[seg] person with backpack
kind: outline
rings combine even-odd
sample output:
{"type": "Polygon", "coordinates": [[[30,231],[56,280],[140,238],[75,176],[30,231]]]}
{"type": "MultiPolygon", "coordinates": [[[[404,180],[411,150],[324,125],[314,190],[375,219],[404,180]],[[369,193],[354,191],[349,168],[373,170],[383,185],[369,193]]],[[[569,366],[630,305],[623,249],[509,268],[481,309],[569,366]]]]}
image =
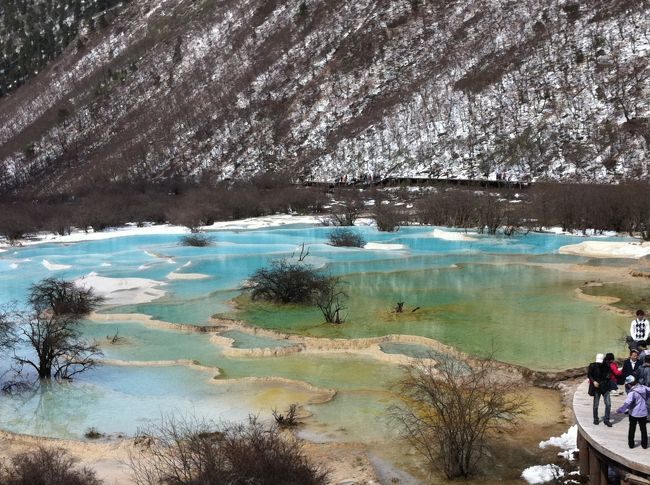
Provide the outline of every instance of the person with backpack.
{"type": "Polygon", "coordinates": [[[638,368],[636,375],[638,382],[643,385],[650,386],[650,355],[646,355],[642,366],[638,368]]]}
{"type": "Polygon", "coordinates": [[[610,364],[604,361],[604,355],[600,353],[596,355],[596,361],[592,363],[588,366],[589,389],[589,393],[593,398],[593,424],[599,425],[599,404],[601,396],[605,404],[604,424],[609,427],[613,426],[610,421],[611,403],[611,398],[610,394],[612,381],[611,380],[612,374],[610,364]]]}
{"type": "Polygon", "coordinates": [[[629,448],[634,448],[635,444],[634,440],[636,431],[637,424],[639,425],[641,436],[641,444],[642,448],[647,449],[648,445],[647,428],[647,423],[648,411],[646,401],[650,396],[650,387],[638,383],[634,376],[627,376],[626,383],[629,389],[625,403],[615,412],[622,413],[629,411],[629,419],[628,444],[629,448]]]}
{"type": "Polygon", "coordinates": [[[619,368],[613,353],[607,353],[604,358],[604,362],[610,366],[611,374],[609,387],[612,395],[620,395],[623,393],[618,389],[619,379],[621,377],[621,384],[623,384],[622,376],[623,374],[621,369],[619,368]]]}

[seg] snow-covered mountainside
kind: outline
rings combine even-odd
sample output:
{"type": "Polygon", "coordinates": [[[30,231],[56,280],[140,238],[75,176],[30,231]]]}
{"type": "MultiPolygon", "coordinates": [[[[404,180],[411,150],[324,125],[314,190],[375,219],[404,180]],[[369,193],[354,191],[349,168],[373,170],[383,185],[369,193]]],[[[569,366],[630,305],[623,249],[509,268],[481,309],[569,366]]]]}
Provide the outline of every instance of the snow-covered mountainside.
{"type": "Polygon", "coordinates": [[[298,179],[332,180],[338,177],[405,175],[487,177],[605,181],[650,177],[648,158],[650,139],[650,0],[290,0],[139,0],[114,7],[108,26],[80,31],[82,42],[71,42],[63,54],[29,82],[0,99],[0,162],[3,187],[42,184],[46,191],[116,181],[204,175],[219,179],[266,171],[283,171],[298,179]]]}

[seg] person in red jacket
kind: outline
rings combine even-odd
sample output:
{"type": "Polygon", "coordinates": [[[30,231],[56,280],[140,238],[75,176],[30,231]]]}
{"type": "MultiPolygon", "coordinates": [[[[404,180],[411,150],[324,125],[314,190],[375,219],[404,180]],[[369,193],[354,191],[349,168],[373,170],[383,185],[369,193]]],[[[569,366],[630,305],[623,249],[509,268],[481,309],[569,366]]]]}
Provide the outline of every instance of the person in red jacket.
{"type": "Polygon", "coordinates": [[[622,376],[622,372],[615,361],[615,357],[613,353],[607,353],[605,356],[604,362],[609,365],[612,373],[611,376],[611,383],[610,387],[612,391],[612,395],[620,395],[623,393],[618,388],[618,379],[622,376]]]}

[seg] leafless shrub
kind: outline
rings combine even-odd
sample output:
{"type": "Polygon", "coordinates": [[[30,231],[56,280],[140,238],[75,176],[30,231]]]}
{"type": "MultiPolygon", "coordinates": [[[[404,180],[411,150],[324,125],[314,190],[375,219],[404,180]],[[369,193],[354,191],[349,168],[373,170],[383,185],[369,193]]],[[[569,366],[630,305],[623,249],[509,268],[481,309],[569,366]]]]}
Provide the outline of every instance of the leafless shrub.
{"type": "Polygon", "coordinates": [[[315,305],[320,309],[327,323],[343,323],[345,319],[340,312],[345,309],[342,303],[347,296],[341,288],[341,279],[321,273],[312,266],[303,262],[293,263],[283,259],[274,261],[268,266],[259,269],[250,276],[248,280],[247,289],[251,291],[252,300],[260,299],[281,304],[292,304],[315,305]]]}
{"type": "Polygon", "coordinates": [[[68,455],[67,451],[60,449],[50,449],[43,447],[39,447],[34,451],[21,453],[8,462],[4,463],[0,469],[0,483],[7,485],[97,485],[104,483],[97,478],[95,472],[88,468],[75,468],[76,460],[68,455]]]}
{"type": "Polygon", "coordinates": [[[331,323],[340,324],[345,322],[345,318],[340,314],[345,309],[343,303],[347,295],[341,288],[341,282],[339,278],[329,277],[319,292],[316,297],[316,304],[325,318],[326,323],[331,323]]]}
{"type": "Polygon", "coordinates": [[[451,227],[467,228],[476,227],[478,224],[477,205],[478,207],[477,197],[473,192],[462,189],[449,189],[441,192],[434,193],[418,201],[416,205],[416,212],[421,223],[451,227]]]}
{"type": "Polygon", "coordinates": [[[299,484],[312,485],[326,484],[327,472],[310,463],[304,454],[299,442],[289,437],[284,437],[277,426],[263,424],[252,416],[246,423],[215,426],[203,421],[189,420],[164,419],[161,425],[143,435],[146,439],[138,440],[145,445],[131,457],[131,466],[135,482],[139,485],[185,485],[244,484],[253,483],[261,485],[299,484]]]}
{"type": "Polygon", "coordinates": [[[36,220],[32,210],[28,205],[20,203],[15,203],[11,204],[0,204],[0,213],[3,215],[0,218],[0,236],[5,237],[11,245],[16,244],[28,234],[36,230],[37,228],[36,220]]]}
{"type": "Polygon", "coordinates": [[[326,287],[329,277],[320,273],[313,266],[302,263],[292,263],[284,259],[273,261],[269,266],[258,269],[248,278],[248,288],[251,292],[252,300],[260,299],[283,304],[293,303],[302,304],[311,304],[326,287]]]}
{"type": "Polygon", "coordinates": [[[358,232],[348,228],[338,227],[329,232],[328,236],[330,245],[338,247],[363,247],[366,243],[364,237],[358,232]]]}
{"type": "Polygon", "coordinates": [[[281,428],[298,426],[300,424],[297,417],[298,409],[298,405],[295,403],[291,403],[289,407],[285,414],[281,414],[275,409],[272,410],[272,414],[276,424],[281,428]]]}
{"type": "Polygon", "coordinates": [[[504,222],[506,210],[506,204],[491,194],[484,194],[478,201],[477,213],[478,215],[478,231],[481,233],[486,232],[491,235],[495,235],[504,222]]]}
{"type": "Polygon", "coordinates": [[[117,329],[114,335],[106,335],[106,339],[110,344],[115,345],[120,343],[124,341],[124,337],[119,336],[119,329],[117,329]]]}
{"type": "Polygon", "coordinates": [[[397,207],[389,204],[379,204],[375,210],[375,218],[378,231],[393,232],[398,231],[401,224],[403,224],[405,217],[401,210],[397,207]]]}
{"type": "Polygon", "coordinates": [[[104,435],[98,431],[95,427],[89,427],[84,434],[85,437],[89,439],[98,439],[100,438],[104,435]]]}
{"type": "Polygon", "coordinates": [[[491,360],[484,361],[468,371],[465,365],[458,361],[446,359],[435,365],[427,358],[407,367],[406,377],[400,382],[399,391],[405,403],[391,408],[391,416],[401,429],[405,437],[425,458],[431,468],[439,468],[449,478],[466,477],[475,472],[486,451],[486,439],[493,434],[513,425],[525,411],[527,401],[514,385],[497,372],[491,360]]]}
{"type": "Polygon", "coordinates": [[[213,245],[213,240],[210,236],[203,233],[193,233],[186,235],[182,236],[179,241],[179,244],[183,246],[200,247],[207,247],[213,245]]]}
{"type": "Polygon", "coordinates": [[[335,199],[338,203],[334,213],[332,214],[331,218],[333,225],[344,226],[352,226],[363,210],[365,206],[363,199],[358,191],[354,190],[353,191],[347,190],[335,194],[335,199]]]}

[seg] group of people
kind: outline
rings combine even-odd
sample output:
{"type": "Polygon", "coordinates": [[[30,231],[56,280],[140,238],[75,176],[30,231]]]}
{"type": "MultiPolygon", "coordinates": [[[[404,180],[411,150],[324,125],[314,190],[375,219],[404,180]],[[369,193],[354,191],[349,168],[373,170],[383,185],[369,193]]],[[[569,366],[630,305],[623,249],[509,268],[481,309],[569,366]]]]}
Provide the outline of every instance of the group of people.
{"type": "Polygon", "coordinates": [[[646,318],[644,310],[637,310],[635,319],[631,323],[628,341],[630,352],[620,369],[613,353],[597,354],[595,362],[591,363],[588,368],[589,388],[589,393],[593,398],[593,421],[596,426],[600,423],[599,414],[599,403],[602,396],[605,406],[605,413],[603,422],[606,426],[611,427],[611,394],[622,394],[618,385],[623,385],[627,394],[624,404],[615,411],[619,413],[627,413],[629,418],[628,444],[630,448],[634,448],[634,440],[638,424],[641,434],[641,445],[644,449],[648,447],[647,424],[650,395],[650,352],[647,348],[647,341],[650,334],[650,323],[646,318]]]}

